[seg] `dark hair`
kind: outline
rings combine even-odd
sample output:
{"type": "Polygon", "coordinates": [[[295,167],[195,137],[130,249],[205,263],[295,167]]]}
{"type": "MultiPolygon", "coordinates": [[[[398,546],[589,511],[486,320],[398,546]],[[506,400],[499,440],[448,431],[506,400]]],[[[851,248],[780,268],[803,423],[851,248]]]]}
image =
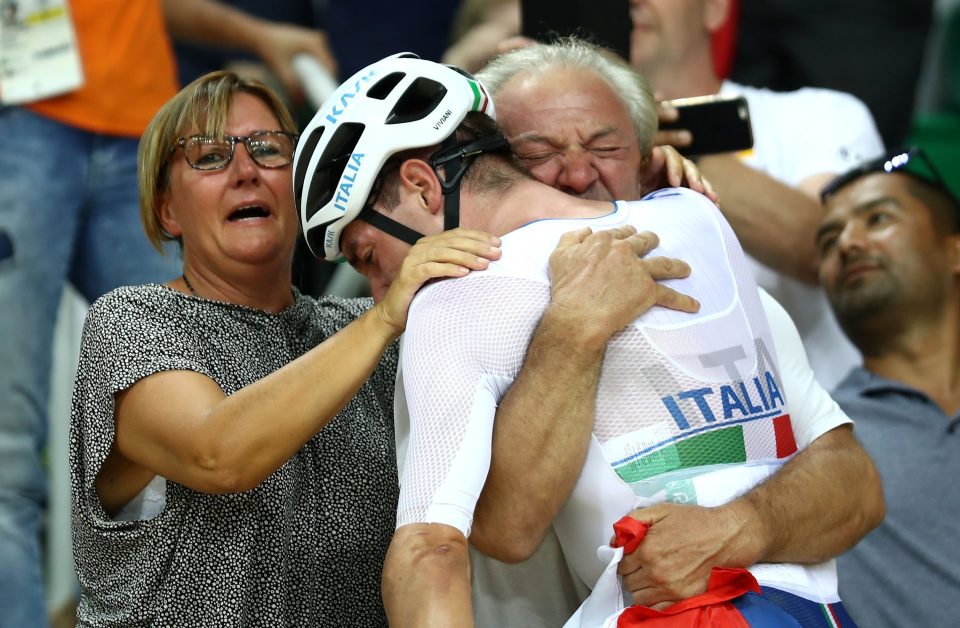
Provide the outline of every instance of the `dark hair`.
{"type": "Polygon", "coordinates": [[[872,174],[898,174],[907,178],[909,193],[929,207],[933,213],[937,225],[952,233],[960,232],[960,202],[934,164],[920,147],[892,151],[884,156],[863,162],[827,183],[821,190],[821,200],[824,204],[830,197],[846,186],[863,177],[872,174]]]}
{"type": "MultiPolygon", "coordinates": [[[[483,153],[476,157],[463,177],[462,188],[478,192],[501,192],[519,180],[530,177],[529,173],[519,160],[509,151],[483,153]]],[[[393,209],[400,203],[399,188],[399,168],[408,159],[419,159],[429,162],[441,147],[435,146],[411,149],[395,153],[383,166],[369,198],[368,205],[372,205],[378,201],[386,212],[393,209]]],[[[462,142],[502,134],[495,121],[485,114],[477,112],[470,112],[455,130],[456,140],[462,142]]]]}
{"type": "Polygon", "coordinates": [[[907,188],[910,194],[926,206],[930,211],[937,231],[944,233],[960,233],[960,205],[940,186],[934,185],[927,181],[915,176],[906,176],[907,182],[907,188]]]}

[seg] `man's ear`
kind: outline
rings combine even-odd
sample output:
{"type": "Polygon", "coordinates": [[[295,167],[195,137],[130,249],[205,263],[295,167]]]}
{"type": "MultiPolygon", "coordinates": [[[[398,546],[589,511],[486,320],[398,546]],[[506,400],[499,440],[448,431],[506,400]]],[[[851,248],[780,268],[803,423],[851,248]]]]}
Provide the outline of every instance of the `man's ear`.
{"type": "Polygon", "coordinates": [[[176,219],[171,204],[169,190],[165,190],[158,197],[154,210],[161,226],[166,233],[175,238],[179,237],[183,234],[180,226],[176,219]]]}
{"type": "Polygon", "coordinates": [[[441,211],[443,204],[442,188],[436,174],[428,163],[419,159],[408,159],[401,165],[399,173],[400,177],[400,188],[401,194],[412,198],[415,204],[431,214],[436,214],[441,211]]]}
{"type": "Polygon", "coordinates": [[[721,28],[727,22],[730,12],[730,0],[704,0],[703,16],[705,29],[712,34],[721,28]]]}

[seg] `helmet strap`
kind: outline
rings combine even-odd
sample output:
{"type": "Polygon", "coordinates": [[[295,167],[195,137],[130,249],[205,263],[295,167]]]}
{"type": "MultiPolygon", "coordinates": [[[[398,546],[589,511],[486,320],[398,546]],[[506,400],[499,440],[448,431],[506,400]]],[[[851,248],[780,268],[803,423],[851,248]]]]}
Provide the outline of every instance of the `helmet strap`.
{"type": "MultiPolygon", "coordinates": [[[[445,189],[443,193],[445,198],[444,209],[444,231],[447,231],[458,228],[460,224],[460,215],[459,211],[460,203],[460,186],[458,181],[454,187],[449,190],[445,189]]],[[[467,163],[464,171],[469,167],[470,163],[467,163]]]]}
{"type": "Polygon", "coordinates": [[[394,237],[413,246],[424,235],[377,211],[372,206],[368,205],[362,209],[357,218],[394,237]]]}
{"type": "MultiPolygon", "coordinates": [[[[506,139],[498,133],[465,142],[457,142],[454,134],[444,140],[438,152],[431,156],[429,163],[437,175],[444,197],[444,231],[455,229],[460,225],[460,185],[463,177],[477,158],[483,153],[509,151],[509,146],[506,139]],[[444,167],[444,174],[450,174],[446,179],[440,177],[438,169],[444,167]]],[[[398,239],[412,245],[425,236],[367,205],[362,209],[357,218],[398,239]]]]}
{"type": "Polygon", "coordinates": [[[460,185],[464,176],[476,159],[484,153],[509,151],[509,145],[505,137],[499,133],[494,133],[472,140],[457,143],[456,134],[450,135],[441,145],[440,149],[431,157],[429,163],[437,174],[445,198],[444,211],[444,231],[454,229],[460,226],[460,185]],[[445,179],[440,178],[438,169],[444,167],[445,179]]]}

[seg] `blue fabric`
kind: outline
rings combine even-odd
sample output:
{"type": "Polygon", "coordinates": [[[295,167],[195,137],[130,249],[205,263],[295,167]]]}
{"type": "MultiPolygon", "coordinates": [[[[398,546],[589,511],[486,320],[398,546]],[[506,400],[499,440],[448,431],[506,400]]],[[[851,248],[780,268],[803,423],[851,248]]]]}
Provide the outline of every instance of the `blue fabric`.
{"type": "Polygon", "coordinates": [[[750,592],[732,601],[733,604],[752,628],[777,628],[781,627],[796,628],[801,628],[800,624],[790,615],[778,606],[761,595],[750,592]]]}
{"type": "Polygon", "coordinates": [[[857,367],[841,383],[832,394],[843,410],[855,421],[855,433],[876,464],[882,480],[886,501],[886,515],[880,526],[868,534],[859,544],[838,559],[840,594],[851,615],[863,626],[877,627],[928,626],[954,626],[960,613],[960,544],[956,541],[960,527],[960,428],[960,414],[949,416],[924,393],[898,382],[885,379],[857,367]]]}
{"type": "Polygon", "coordinates": [[[755,628],[762,628],[768,625],[799,626],[806,628],[831,628],[835,625],[845,628],[856,628],[856,624],[852,620],[840,602],[827,605],[818,603],[787,592],[769,587],[762,587],[762,599],[780,608],[791,617],[794,623],[770,624],[755,624],[751,621],[750,625],[755,628]]]}
{"type": "MultiPolygon", "coordinates": [[[[140,225],[136,172],[137,140],[92,134],[49,120],[20,107],[0,108],[0,134],[4,147],[0,152],[0,363],[0,607],[0,626],[26,628],[46,625],[39,544],[39,530],[46,494],[42,454],[47,434],[47,403],[53,332],[63,281],[68,280],[90,301],[119,285],[169,280],[179,274],[180,261],[174,253],[162,258],[149,244],[140,225]]],[[[69,417],[59,416],[53,419],[66,422],[69,417]]]]}

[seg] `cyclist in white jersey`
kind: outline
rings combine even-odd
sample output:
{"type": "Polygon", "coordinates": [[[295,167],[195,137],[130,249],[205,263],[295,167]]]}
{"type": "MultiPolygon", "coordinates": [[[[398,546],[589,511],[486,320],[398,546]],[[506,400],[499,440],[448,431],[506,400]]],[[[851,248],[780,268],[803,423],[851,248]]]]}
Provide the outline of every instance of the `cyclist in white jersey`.
{"type": "MultiPolygon", "coordinates": [[[[744,547],[761,547],[757,554],[765,562],[818,562],[834,557],[860,540],[883,516],[880,480],[848,424],[823,434],[768,481],[721,508],[692,507],[666,502],[630,513],[642,521],[659,521],[656,531],[621,564],[625,582],[639,604],[654,604],[662,600],[679,600],[697,593],[707,580],[710,565],[745,564],[744,547]]],[[[639,155],[646,155],[657,126],[642,114],[653,103],[642,94],[643,77],[595,47],[573,38],[550,44],[537,44],[502,55],[477,74],[497,104],[497,120],[515,153],[537,180],[582,198],[638,200],[643,196],[637,184],[638,166],[623,155],[639,147],[639,155]]],[[[539,538],[524,532],[553,517],[550,499],[565,499],[569,491],[558,477],[578,471],[588,438],[569,439],[571,422],[559,422],[542,438],[537,429],[547,430],[550,424],[532,411],[529,436],[506,437],[513,422],[504,416],[498,420],[495,462],[485,488],[470,544],[505,561],[523,560],[533,549],[521,541],[539,538]],[[555,465],[551,485],[526,480],[521,491],[511,479],[525,476],[522,468],[504,470],[504,460],[523,458],[518,443],[539,439],[553,445],[552,460],[572,460],[570,465],[555,465]],[[494,545],[486,540],[490,504],[508,504],[510,516],[498,519],[505,530],[494,545]]],[[[575,594],[568,578],[543,577],[552,573],[549,555],[562,557],[556,535],[549,531],[530,561],[509,565],[471,552],[475,610],[479,624],[504,626],[559,625],[563,622],[546,616],[538,622],[515,623],[509,618],[531,608],[577,608],[584,598],[575,594]],[[526,586],[532,582],[553,582],[553,587],[526,586]],[[546,606],[539,601],[548,594],[554,602],[546,606]]],[[[537,397],[536,393],[511,391],[512,397],[537,397]]],[[[725,212],[731,197],[723,196],[719,202],[725,212]]]]}
{"type": "MultiPolygon", "coordinates": [[[[386,283],[392,278],[391,253],[427,232],[463,225],[503,234],[503,257],[485,272],[431,286],[417,295],[402,353],[412,424],[411,448],[402,481],[397,533],[385,566],[384,595],[392,623],[418,625],[428,620],[469,622],[469,572],[465,550],[473,512],[487,472],[495,408],[522,364],[527,342],[549,299],[548,257],[561,233],[582,222],[601,230],[634,223],[661,233],[660,253],[689,260],[696,273],[681,286],[703,304],[696,315],[653,309],[632,323],[609,343],[597,399],[597,417],[584,473],[556,524],[566,552],[584,581],[592,585],[604,566],[589,555],[608,540],[612,521],[639,505],[680,498],[706,505],[723,504],[764,480],[801,446],[848,419],[814,381],[788,317],[757,292],[736,238],[711,202],[689,191],[668,190],[636,203],[583,202],[532,180],[505,155],[503,139],[482,112],[486,106],[482,86],[450,68],[398,55],[363,70],[335,93],[304,133],[295,163],[295,182],[305,236],[313,251],[333,259],[344,253],[358,269],[386,283]],[[772,334],[763,310],[776,320],[772,334]]],[[[833,562],[817,565],[757,565],[752,568],[761,585],[839,610],[833,562]]]]}

